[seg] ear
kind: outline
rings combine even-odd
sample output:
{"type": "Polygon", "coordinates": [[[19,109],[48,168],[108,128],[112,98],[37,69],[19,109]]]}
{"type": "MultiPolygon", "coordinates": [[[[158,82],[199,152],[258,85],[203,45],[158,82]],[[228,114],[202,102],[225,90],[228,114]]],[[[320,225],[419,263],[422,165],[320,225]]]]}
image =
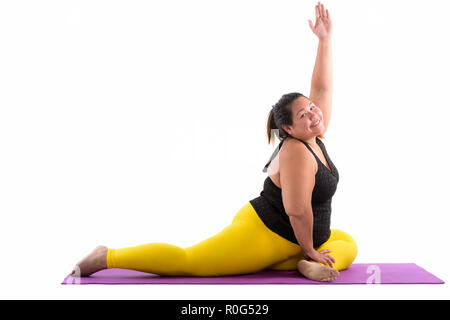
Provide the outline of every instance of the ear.
{"type": "Polygon", "coordinates": [[[291,130],[290,126],[284,125],[282,125],[282,129],[286,132],[291,135],[291,130]]]}

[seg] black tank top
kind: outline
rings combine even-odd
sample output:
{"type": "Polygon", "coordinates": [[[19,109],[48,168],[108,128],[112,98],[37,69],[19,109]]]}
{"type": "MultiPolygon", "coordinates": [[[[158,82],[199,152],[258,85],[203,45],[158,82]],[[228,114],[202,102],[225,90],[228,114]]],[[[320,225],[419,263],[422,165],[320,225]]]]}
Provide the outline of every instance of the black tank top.
{"type": "MultiPolygon", "coordinates": [[[[316,137],[316,140],[324,155],[330,167],[331,171],[325,166],[307,143],[299,139],[294,138],[304,143],[314,156],[318,164],[318,170],[315,176],[315,185],[312,193],[312,197],[311,201],[313,213],[313,244],[314,248],[318,247],[329,239],[331,233],[330,228],[331,207],[332,197],[336,190],[339,179],[339,174],[337,169],[332,162],[327,153],[325,146],[321,140],[316,137]]],[[[281,190],[268,175],[264,182],[263,191],[261,191],[260,196],[250,201],[251,204],[260,218],[269,229],[286,239],[298,245],[296,237],[290,222],[289,217],[286,213],[283,205],[281,190]]],[[[282,140],[264,168],[262,172],[267,172],[267,168],[279,151],[284,140],[282,140]]]]}

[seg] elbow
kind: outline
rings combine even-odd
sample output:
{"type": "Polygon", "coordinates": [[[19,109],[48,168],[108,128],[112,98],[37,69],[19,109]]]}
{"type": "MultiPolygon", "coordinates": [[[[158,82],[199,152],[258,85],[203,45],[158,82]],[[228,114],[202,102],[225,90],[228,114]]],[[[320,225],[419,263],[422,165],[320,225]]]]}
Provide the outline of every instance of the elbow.
{"type": "Polygon", "coordinates": [[[295,210],[286,210],[286,214],[290,217],[297,218],[303,218],[312,215],[312,210],[304,209],[300,210],[299,209],[295,210]]]}

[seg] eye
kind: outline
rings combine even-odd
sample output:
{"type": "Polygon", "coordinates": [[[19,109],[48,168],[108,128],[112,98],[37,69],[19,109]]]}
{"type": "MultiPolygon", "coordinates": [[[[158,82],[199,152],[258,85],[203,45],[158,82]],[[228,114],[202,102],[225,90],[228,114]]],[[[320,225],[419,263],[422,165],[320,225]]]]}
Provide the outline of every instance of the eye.
{"type": "MultiPolygon", "coordinates": [[[[316,107],[314,105],[311,105],[310,110],[312,110],[316,107]]],[[[300,118],[305,118],[303,117],[307,114],[305,113],[303,113],[300,118]]]]}

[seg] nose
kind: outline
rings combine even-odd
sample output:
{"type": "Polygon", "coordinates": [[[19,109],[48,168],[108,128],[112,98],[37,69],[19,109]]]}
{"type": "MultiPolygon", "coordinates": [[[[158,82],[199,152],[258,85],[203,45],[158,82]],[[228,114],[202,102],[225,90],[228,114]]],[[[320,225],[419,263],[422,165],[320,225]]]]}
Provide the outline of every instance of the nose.
{"type": "Polygon", "coordinates": [[[311,121],[315,121],[319,119],[319,117],[317,113],[313,111],[309,111],[309,116],[311,121]]]}

